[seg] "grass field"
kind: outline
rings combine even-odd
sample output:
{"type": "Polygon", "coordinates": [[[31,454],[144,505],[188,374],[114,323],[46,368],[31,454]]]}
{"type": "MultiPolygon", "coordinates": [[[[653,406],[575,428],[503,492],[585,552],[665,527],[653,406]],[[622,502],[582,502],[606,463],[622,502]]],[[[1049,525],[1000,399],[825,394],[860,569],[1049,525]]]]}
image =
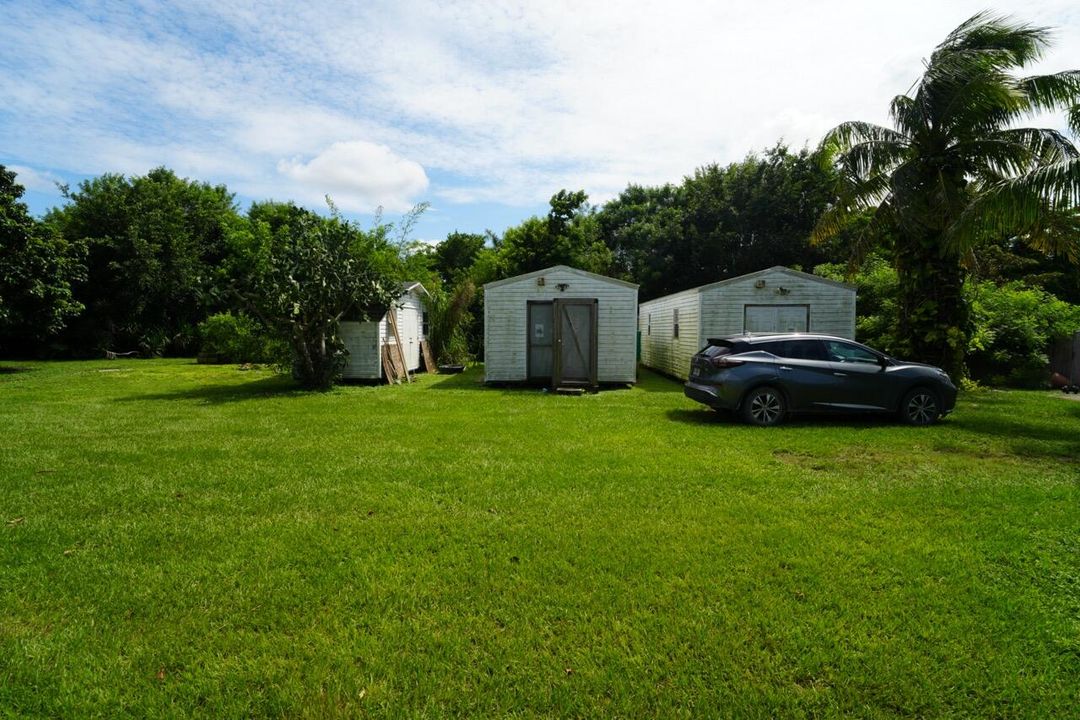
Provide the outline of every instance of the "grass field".
{"type": "Polygon", "coordinates": [[[799,421],[773,430],[739,426],[684,399],[679,384],[643,372],[639,387],[577,398],[481,387],[477,369],[460,376],[423,377],[407,387],[345,386],[327,394],[300,394],[282,377],[177,360],[36,364],[0,374],[0,716],[579,717],[957,716],[1076,717],[1080,706],[1080,405],[1046,393],[987,392],[964,396],[955,415],[934,428],[910,428],[884,421],[799,421]]]}

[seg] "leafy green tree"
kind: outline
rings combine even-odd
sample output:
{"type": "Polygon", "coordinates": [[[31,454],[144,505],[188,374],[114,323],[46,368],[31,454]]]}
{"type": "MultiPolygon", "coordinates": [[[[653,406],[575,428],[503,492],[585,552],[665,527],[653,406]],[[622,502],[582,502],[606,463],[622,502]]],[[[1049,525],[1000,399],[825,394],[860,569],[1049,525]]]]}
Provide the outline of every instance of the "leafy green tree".
{"type": "Polygon", "coordinates": [[[597,213],[600,235],[613,254],[615,273],[640,283],[643,300],[779,264],[808,268],[827,260],[833,248],[810,246],[809,236],[818,218],[833,199],[834,172],[820,163],[816,155],[805,149],[793,153],[780,143],[762,153],[748,155],[743,161],[725,166],[713,165],[703,166],[677,186],[647,187],[631,186],[597,213]]]}
{"type": "Polygon", "coordinates": [[[30,354],[39,349],[40,343],[61,330],[70,319],[82,310],[82,305],[73,297],[71,283],[83,277],[83,246],[78,242],[70,243],[53,228],[33,220],[21,199],[25,189],[15,181],[15,174],[0,164],[0,351],[10,354],[30,354]]]}
{"type": "Polygon", "coordinates": [[[551,197],[550,210],[546,218],[531,217],[516,227],[509,228],[503,235],[499,248],[503,269],[507,276],[529,272],[553,265],[563,264],[598,273],[606,273],[611,265],[611,253],[599,237],[599,227],[593,209],[588,205],[586,194],[582,191],[573,192],[562,190],[551,197]]]}
{"type": "Polygon", "coordinates": [[[463,278],[470,275],[477,260],[484,249],[488,239],[488,235],[454,231],[447,235],[446,239],[439,243],[434,250],[434,268],[446,284],[455,284],[463,278]]]}
{"type": "Polygon", "coordinates": [[[402,271],[400,245],[391,241],[392,226],[381,223],[368,232],[335,214],[327,219],[291,204],[263,203],[252,206],[247,222],[238,224],[231,236],[232,256],[228,272],[234,279],[231,291],[254,316],[288,342],[292,352],[294,377],[307,389],[328,389],[339,376],[347,358],[340,334],[341,319],[372,320],[382,316],[399,294],[402,271]]]}
{"type": "Polygon", "coordinates": [[[139,349],[148,354],[192,351],[197,340],[196,326],[212,312],[226,308],[212,283],[226,254],[225,229],[237,218],[233,198],[226,188],[179,178],[170,169],[158,168],[143,176],[130,178],[110,173],[81,183],[77,190],[67,194],[68,204],[47,214],[46,222],[58,229],[69,242],[87,244],[87,276],[74,285],[75,298],[87,308],[64,335],[74,352],[87,353],[104,349],[139,349]]]}
{"type": "Polygon", "coordinates": [[[990,282],[969,281],[965,285],[965,298],[971,308],[972,329],[968,347],[968,362],[973,378],[993,384],[1026,387],[1045,387],[1047,379],[1048,351],[1053,341],[1080,331],[1080,305],[1069,304],[1040,288],[1028,286],[1021,282],[1012,282],[1000,285],[990,282]]]}
{"type": "Polygon", "coordinates": [[[982,12],[959,26],[934,50],[912,94],[896,96],[891,105],[892,129],[864,122],[846,122],[833,129],[822,142],[826,153],[835,158],[843,180],[840,200],[821,218],[814,235],[818,241],[834,237],[854,214],[870,210],[873,216],[862,237],[870,243],[883,232],[891,237],[891,256],[899,275],[898,341],[904,354],[945,367],[953,376],[962,376],[971,329],[968,304],[963,293],[965,265],[986,243],[1012,237],[1039,251],[1072,261],[1080,260],[1080,237],[1076,207],[1080,198],[1080,154],[1061,132],[1051,129],[1015,127],[1020,120],[1045,111],[1068,110],[1074,130],[1080,131],[1080,70],[1040,76],[1023,76],[1016,73],[1039,59],[1050,42],[1048,29],[1018,23],[982,12]]]}

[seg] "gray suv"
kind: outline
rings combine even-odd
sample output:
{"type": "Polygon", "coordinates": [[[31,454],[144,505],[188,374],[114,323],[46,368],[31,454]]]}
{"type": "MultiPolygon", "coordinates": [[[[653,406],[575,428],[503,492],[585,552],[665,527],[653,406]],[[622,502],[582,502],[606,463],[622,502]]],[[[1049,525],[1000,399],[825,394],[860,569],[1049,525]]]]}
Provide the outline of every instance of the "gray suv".
{"type": "Polygon", "coordinates": [[[780,424],[789,413],[830,411],[896,413],[904,421],[913,425],[929,425],[951,412],[955,405],[957,389],[945,372],[933,366],[897,360],[861,344],[838,337],[808,334],[784,334],[780,335],[744,335],[709,340],[709,344],[691,359],[690,380],[684,386],[685,396],[714,408],[734,411],[751,424],[766,426],[780,424]]]}

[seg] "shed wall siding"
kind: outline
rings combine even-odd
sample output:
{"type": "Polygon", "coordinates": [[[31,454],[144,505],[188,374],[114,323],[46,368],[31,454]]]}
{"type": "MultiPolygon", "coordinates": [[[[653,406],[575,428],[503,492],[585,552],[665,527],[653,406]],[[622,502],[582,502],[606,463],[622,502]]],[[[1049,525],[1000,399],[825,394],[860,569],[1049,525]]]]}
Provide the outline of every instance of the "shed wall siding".
{"type": "Polygon", "coordinates": [[[641,304],[639,308],[639,331],[641,335],[641,361],[644,366],[684,379],[688,377],[690,361],[694,353],[701,349],[700,330],[700,296],[697,288],[671,295],[641,304]],[[674,312],[678,308],[680,329],[678,338],[674,338],[674,312]]]}
{"type": "MultiPolygon", "coordinates": [[[[385,315],[380,321],[354,322],[341,322],[342,339],[350,355],[341,376],[346,379],[361,379],[376,380],[382,378],[381,351],[382,344],[396,344],[393,331],[385,315]]],[[[423,301],[414,291],[401,296],[395,303],[395,311],[408,369],[413,372],[420,368],[420,351],[419,344],[422,337],[422,323],[423,301]]]]}
{"type": "Polygon", "coordinates": [[[809,305],[809,332],[833,335],[855,339],[855,311],[856,295],[854,290],[807,278],[798,277],[777,271],[756,277],[701,289],[702,339],[744,333],[745,305],[809,305]],[[757,288],[754,283],[764,279],[764,287],[757,288]],[[776,292],[781,287],[790,292],[782,295],[776,292]]]}
{"type": "Polygon", "coordinates": [[[561,299],[597,299],[597,380],[602,383],[632,383],[636,381],[636,360],[637,289],[561,270],[554,270],[544,274],[545,285],[539,286],[534,276],[484,289],[485,380],[489,382],[524,382],[527,378],[527,302],[561,299]],[[565,282],[568,287],[562,292],[556,286],[565,282]]]}

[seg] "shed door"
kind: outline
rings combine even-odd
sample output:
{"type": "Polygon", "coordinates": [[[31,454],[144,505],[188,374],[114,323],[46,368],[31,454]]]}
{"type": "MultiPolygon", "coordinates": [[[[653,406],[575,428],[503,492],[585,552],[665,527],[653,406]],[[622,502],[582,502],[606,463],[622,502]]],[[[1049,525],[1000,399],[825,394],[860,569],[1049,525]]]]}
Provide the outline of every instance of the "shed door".
{"type": "Polygon", "coordinates": [[[541,302],[532,301],[528,303],[527,323],[528,341],[528,355],[527,376],[528,380],[550,382],[553,376],[554,353],[553,304],[549,301],[541,302]]]}
{"type": "Polygon", "coordinates": [[[750,333],[771,333],[804,332],[808,330],[809,310],[809,305],[745,305],[744,331],[750,333]]]}
{"type": "Polygon", "coordinates": [[[574,384],[597,385],[597,353],[596,349],[597,329],[596,324],[597,302],[594,298],[587,300],[556,300],[554,306],[556,321],[556,364],[553,380],[555,385],[574,384]]]}

